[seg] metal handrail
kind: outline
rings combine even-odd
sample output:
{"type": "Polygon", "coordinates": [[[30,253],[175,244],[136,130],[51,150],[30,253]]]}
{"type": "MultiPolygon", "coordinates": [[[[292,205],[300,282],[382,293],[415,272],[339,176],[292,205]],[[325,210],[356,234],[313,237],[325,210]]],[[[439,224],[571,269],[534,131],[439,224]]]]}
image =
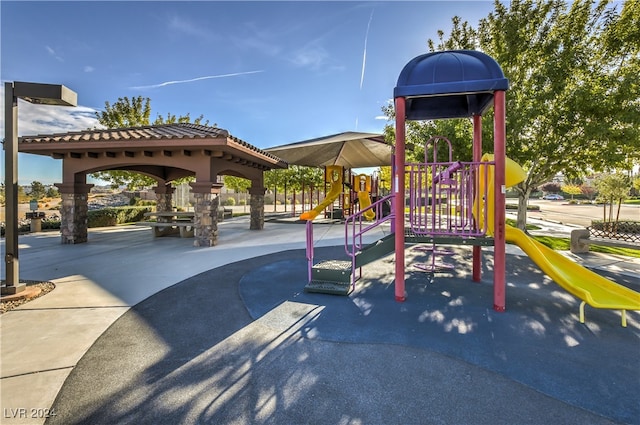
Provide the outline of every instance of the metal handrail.
{"type": "Polygon", "coordinates": [[[347,255],[354,259],[356,255],[363,247],[363,235],[384,223],[391,220],[395,217],[393,207],[393,200],[396,195],[388,195],[371,204],[371,205],[346,218],[345,225],[345,251],[347,255]],[[376,219],[372,222],[366,220],[364,214],[369,211],[375,212],[376,219]],[[391,202],[391,207],[389,215],[383,216],[383,207],[387,202],[391,202]]]}

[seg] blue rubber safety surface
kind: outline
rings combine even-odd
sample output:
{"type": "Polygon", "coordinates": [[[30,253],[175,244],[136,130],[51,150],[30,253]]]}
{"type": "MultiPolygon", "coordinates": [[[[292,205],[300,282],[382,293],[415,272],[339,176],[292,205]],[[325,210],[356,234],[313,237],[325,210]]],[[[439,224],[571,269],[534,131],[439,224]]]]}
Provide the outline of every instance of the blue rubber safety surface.
{"type": "MultiPolygon", "coordinates": [[[[587,324],[578,323],[578,301],[545,277],[527,257],[507,256],[507,312],[493,312],[492,273],[486,265],[482,283],[471,282],[468,251],[455,248],[457,254],[442,260],[456,265],[453,271],[436,275],[432,285],[426,274],[408,266],[406,278],[407,301],[399,304],[394,298],[393,255],[367,265],[355,291],[349,297],[303,293],[308,267],[302,250],[288,251],[234,263],[199,274],[154,295],[128,311],[101,336],[72,371],[53,404],[58,416],[48,419],[47,424],[100,423],[162,424],[191,423],[232,424],[447,424],[640,423],[640,315],[629,311],[627,329],[620,326],[619,312],[587,308],[587,324]]],[[[316,249],[316,261],[344,258],[342,246],[316,249]]],[[[616,280],[639,291],[639,278],[609,275],[616,280]]],[[[428,253],[418,254],[409,261],[422,261],[428,253]]]]}

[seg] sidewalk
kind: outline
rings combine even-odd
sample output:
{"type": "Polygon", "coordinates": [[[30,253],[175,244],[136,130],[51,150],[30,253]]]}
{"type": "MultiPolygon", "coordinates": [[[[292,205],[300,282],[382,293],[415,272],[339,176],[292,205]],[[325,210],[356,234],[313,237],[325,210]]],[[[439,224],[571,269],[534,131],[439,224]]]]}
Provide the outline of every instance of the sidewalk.
{"type": "MultiPolygon", "coordinates": [[[[20,236],[21,279],[30,280],[51,280],[57,285],[54,291],[0,317],[1,347],[1,401],[2,423],[44,424],[44,415],[51,406],[66,379],[97,339],[133,306],[178,283],[231,263],[284,251],[305,249],[305,226],[270,222],[260,231],[248,231],[248,217],[240,217],[220,222],[219,245],[209,248],[193,248],[191,239],[171,238],[153,238],[148,229],[133,227],[106,228],[90,230],[89,243],[77,245],[61,245],[58,233],[42,233],[20,236]]],[[[640,259],[589,254],[575,257],[583,266],[600,268],[636,277],[640,274],[640,259]]],[[[344,230],[343,225],[315,225],[314,229],[315,247],[339,246],[343,244],[344,230]]],[[[370,236],[369,243],[383,236],[381,231],[370,236]]],[[[509,247],[508,254],[520,254],[517,247],[509,247]]],[[[182,286],[174,286],[179,298],[182,286]]]]}
{"type": "MultiPolygon", "coordinates": [[[[260,231],[248,231],[250,219],[246,216],[227,220],[219,224],[219,245],[208,248],[194,248],[191,239],[167,237],[154,239],[148,229],[131,226],[110,228],[90,229],[88,243],[75,245],[61,245],[58,232],[45,232],[20,236],[20,278],[27,280],[48,280],[56,284],[56,290],[0,316],[1,408],[2,424],[19,423],[25,424],[44,423],[44,418],[32,418],[29,414],[33,409],[37,413],[49,408],[66,378],[80,359],[102,333],[131,307],[152,295],[185,279],[226,264],[275,252],[305,248],[305,226],[269,223],[260,231]],[[21,417],[24,411],[28,417],[21,417]]],[[[342,226],[314,226],[315,246],[343,245],[344,231],[342,226]]]]}

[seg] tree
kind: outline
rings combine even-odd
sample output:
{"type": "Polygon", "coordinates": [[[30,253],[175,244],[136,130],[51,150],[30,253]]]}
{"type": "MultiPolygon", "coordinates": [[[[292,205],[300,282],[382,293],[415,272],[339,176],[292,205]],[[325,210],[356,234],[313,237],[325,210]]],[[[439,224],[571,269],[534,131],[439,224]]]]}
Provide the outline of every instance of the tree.
{"type": "Polygon", "coordinates": [[[606,223],[610,223],[614,222],[613,217],[613,206],[615,202],[617,205],[617,211],[615,221],[617,223],[619,216],[621,204],[624,200],[628,198],[631,185],[629,177],[621,173],[615,173],[602,176],[596,182],[596,186],[598,190],[598,200],[603,203],[603,221],[606,223]],[[609,206],[609,213],[607,218],[607,203],[609,206]]]}
{"type": "Polygon", "coordinates": [[[37,181],[33,181],[31,184],[31,188],[30,195],[32,199],[38,200],[44,197],[46,193],[46,191],[45,187],[41,182],[37,181]]]}
{"type": "Polygon", "coordinates": [[[239,204],[238,193],[247,193],[251,185],[251,181],[241,177],[237,177],[228,175],[224,177],[224,185],[233,190],[236,194],[236,204],[239,204]]]}
{"type": "Polygon", "coordinates": [[[277,209],[277,195],[278,191],[284,188],[284,174],[285,170],[279,169],[273,169],[264,173],[264,184],[266,188],[272,188],[274,195],[274,213],[277,209]]]}
{"type": "Polygon", "coordinates": [[[557,183],[553,182],[549,182],[541,185],[540,188],[543,192],[552,193],[559,193],[561,190],[561,186],[557,183]]]}
{"type": "Polygon", "coordinates": [[[576,185],[566,184],[568,185],[563,185],[561,188],[562,192],[566,193],[571,195],[571,199],[573,200],[574,195],[580,195],[583,193],[581,187],[576,185]]]}
{"type": "MultiPolygon", "coordinates": [[[[187,115],[177,117],[169,112],[165,118],[158,114],[152,125],[150,121],[151,107],[151,99],[140,96],[130,99],[129,97],[119,98],[115,103],[111,104],[107,101],[105,103],[105,110],[100,112],[96,112],[95,115],[100,124],[108,128],[121,128],[178,123],[187,123],[192,121],[188,112],[187,115]]],[[[118,170],[110,170],[93,173],[92,177],[109,182],[112,188],[116,188],[124,186],[131,190],[137,188],[152,186],[156,183],[153,178],[135,172],[118,170]]],[[[193,121],[197,124],[209,125],[209,121],[202,122],[204,116],[201,115],[193,121]]]]}
{"type": "Polygon", "coordinates": [[[574,1],[568,9],[565,2],[553,0],[544,2],[512,1],[509,10],[496,0],[494,12],[479,23],[479,39],[482,50],[495,58],[510,81],[511,89],[507,96],[507,155],[528,170],[527,179],[516,187],[519,195],[518,226],[523,228],[526,221],[526,204],[532,189],[561,171],[570,178],[590,170],[626,167],[631,158],[638,159],[639,97],[640,93],[630,74],[637,75],[640,70],[640,44],[638,40],[640,17],[640,8],[638,2],[627,2],[620,13],[606,1],[574,1]]]}
{"type": "Polygon", "coordinates": [[[640,192],[640,176],[637,176],[633,179],[632,184],[632,190],[635,194],[637,197],[640,192]]]}
{"type": "Polygon", "coordinates": [[[587,183],[583,183],[580,187],[582,194],[586,196],[589,200],[589,201],[593,201],[594,196],[596,193],[596,188],[587,183]]]}
{"type": "Polygon", "coordinates": [[[151,103],[150,98],[145,98],[140,96],[129,99],[128,97],[120,98],[112,105],[106,100],[104,111],[95,113],[97,120],[104,126],[108,128],[123,128],[150,125],[151,103]]]}
{"type": "MultiPolygon", "coordinates": [[[[590,170],[598,171],[623,167],[627,169],[640,160],[640,87],[637,83],[637,76],[640,72],[640,2],[625,2],[620,10],[610,1],[577,0],[569,5],[561,0],[536,1],[528,0],[514,0],[507,4],[494,0],[494,11],[480,21],[476,29],[454,16],[452,30],[447,38],[440,30],[438,42],[428,41],[430,51],[449,49],[478,49],[494,57],[511,83],[506,99],[507,121],[506,125],[507,155],[527,170],[527,179],[515,188],[519,196],[518,227],[525,228],[528,198],[534,189],[561,171],[570,179],[590,170]]],[[[436,122],[420,124],[420,130],[429,134],[454,135],[452,142],[456,158],[469,158],[471,142],[468,120],[441,120],[436,122]]],[[[483,119],[483,141],[490,142],[493,118],[491,110],[483,119]]],[[[407,140],[413,131],[409,126],[407,130],[407,140]]]]}

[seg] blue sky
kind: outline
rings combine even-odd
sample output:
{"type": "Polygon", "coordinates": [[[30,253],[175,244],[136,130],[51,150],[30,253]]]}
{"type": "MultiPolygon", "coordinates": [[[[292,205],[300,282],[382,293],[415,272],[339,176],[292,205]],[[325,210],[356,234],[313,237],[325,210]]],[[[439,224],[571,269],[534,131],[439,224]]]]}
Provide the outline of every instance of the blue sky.
{"type": "MultiPolygon", "coordinates": [[[[458,15],[474,26],[494,8],[491,1],[395,1],[373,2],[329,1],[322,2],[292,1],[98,2],[60,2],[2,1],[0,5],[1,25],[0,91],[4,99],[4,81],[23,81],[62,84],[77,92],[79,106],[75,108],[35,106],[19,101],[19,135],[47,134],[86,129],[97,125],[94,113],[104,108],[105,101],[114,102],[120,97],[142,96],[151,98],[152,116],[168,114],[200,116],[261,149],[347,131],[381,132],[385,124],[381,109],[391,97],[400,71],[413,57],[425,53],[428,38],[437,39],[437,29],[449,31],[452,17],[458,15]]],[[[35,180],[48,184],[61,181],[61,161],[33,155],[19,154],[19,184],[28,184],[35,180]]],[[[4,136],[4,112],[1,132],[4,136]]]]}

